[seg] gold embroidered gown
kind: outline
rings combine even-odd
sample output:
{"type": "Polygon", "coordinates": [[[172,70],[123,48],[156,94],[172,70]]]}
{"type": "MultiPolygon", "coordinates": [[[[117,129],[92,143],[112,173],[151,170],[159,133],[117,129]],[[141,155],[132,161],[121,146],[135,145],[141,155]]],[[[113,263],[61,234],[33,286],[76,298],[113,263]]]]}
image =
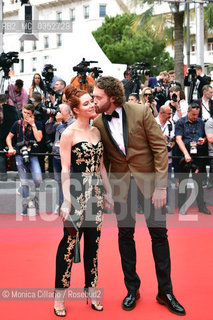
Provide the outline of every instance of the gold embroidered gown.
{"type": "MultiPolygon", "coordinates": [[[[72,146],[71,155],[72,170],[70,183],[71,199],[72,206],[71,211],[71,217],[79,230],[79,239],[84,232],[84,259],[85,281],[85,287],[95,287],[97,283],[98,272],[97,267],[97,256],[99,244],[102,223],[103,205],[103,185],[100,173],[100,161],[103,154],[103,145],[100,140],[95,146],[94,144],[82,141],[72,146]]],[[[64,235],[59,245],[56,258],[56,271],[55,288],[68,288],[70,284],[71,267],[73,262],[74,248],[76,240],[76,232],[71,223],[66,222],[64,226],[64,235]]]]}

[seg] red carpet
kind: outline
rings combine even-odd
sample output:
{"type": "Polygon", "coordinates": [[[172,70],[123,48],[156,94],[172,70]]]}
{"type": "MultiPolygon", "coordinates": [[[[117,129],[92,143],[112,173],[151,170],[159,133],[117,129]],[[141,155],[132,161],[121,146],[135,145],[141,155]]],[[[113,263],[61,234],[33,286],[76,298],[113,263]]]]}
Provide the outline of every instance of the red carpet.
{"type": "MultiPolygon", "coordinates": [[[[53,313],[53,301],[13,301],[2,298],[3,288],[54,288],[55,256],[58,244],[62,234],[62,226],[59,219],[50,222],[46,221],[48,216],[44,218],[40,217],[33,218],[16,216],[23,221],[16,221],[15,214],[0,214],[1,227],[0,234],[0,250],[1,254],[0,275],[1,286],[0,309],[0,320],[44,320],[59,319],[53,313]]],[[[99,319],[112,319],[170,320],[179,318],[167,310],[167,308],[158,304],[155,299],[157,291],[157,284],[151,250],[151,242],[148,232],[143,223],[143,215],[138,216],[138,227],[135,235],[137,246],[137,271],[141,279],[141,298],[138,302],[136,308],[130,312],[121,310],[121,302],[126,293],[123,281],[117,242],[117,232],[115,220],[113,215],[105,215],[99,254],[99,277],[98,286],[104,289],[104,312],[96,312],[84,301],[66,301],[67,319],[86,319],[90,317],[94,320],[99,319]]],[[[187,314],[184,319],[197,320],[209,320],[213,319],[212,304],[212,297],[213,279],[212,275],[213,265],[212,251],[213,235],[212,229],[213,221],[213,215],[208,216],[191,209],[191,215],[196,214],[198,218],[196,222],[178,222],[179,218],[177,213],[170,218],[168,224],[172,266],[172,277],[175,296],[183,305],[186,309],[187,314]]],[[[83,264],[73,264],[71,288],[82,288],[84,284],[84,277],[83,264]]]]}

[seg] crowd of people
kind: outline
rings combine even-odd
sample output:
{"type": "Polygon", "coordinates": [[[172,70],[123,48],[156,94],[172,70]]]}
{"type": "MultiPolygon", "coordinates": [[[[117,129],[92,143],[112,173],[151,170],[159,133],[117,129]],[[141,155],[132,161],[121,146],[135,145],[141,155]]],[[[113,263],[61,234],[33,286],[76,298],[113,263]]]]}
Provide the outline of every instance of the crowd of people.
{"type": "MultiPolygon", "coordinates": [[[[126,91],[126,99],[130,102],[138,103],[148,106],[160,127],[168,147],[169,165],[168,169],[169,185],[171,188],[171,172],[174,171],[175,179],[175,183],[177,187],[185,181],[185,189],[191,172],[197,187],[197,202],[199,211],[209,215],[210,211],[206,206],[203,197],[203,187],[213,187],[213,173],[212,160],[207,158],[212,154],[211,126],[213,107],[213,89],[210,84],[211,78],[205,75],[202,71],[202,67],[198,65],[195,67],[192,80],[190,76],[191,69],[186,74],[184,81],[184,86],[190,86],[190,92],[191,96],[186,100],[184,90],[179,82],[176,81],[174,70],[166,71],[161,72],[158,77],[151,77],[145,74],[145,83],[141,85],[141,93],[139,98],[139,92],[130,92],[126,91]],[[209,165],[210,171],[209,176],[206,172],[209,165]],[[195,146],[193,149],[190,144],[195,146]],[[203,129],[200,130],[201,125],[203,129]]],[[[186,214],[187,210],[187,206],[186,202],[187,196],[187,192],[179,193],[178,201],[179,213],[186,214]]],[[[171,213],[174,211],[175,199],[171,199],[169,189],[166,210],[171,213]]],[[[129,69],[128,74],[129,79],[124,82],[129,89],[128,82],[135,82],[131,77],[131,72],[129,69]]],[[[126,78],[127,71],[123,74],[126,78]]]]}
{"type": "MultiPolygon", "coordinates": [[[[176,184],[182,187],[178,195],[179,214],[186,214],[188,209],[186,188],[190,173],[197,188],[197,200],[198,210],[205,214],[211,214],[204,201],[203,184],[207,175],[205,166],[210,165],[210,177],[209,186],[213,186],[213,160],[208,161],[208,155],[213,155],[213,89],[210,83],[210,78],[204,75],[200,66],[196,68],[197,76],[191,87],[193,100],[189,103],[185,99],[184,88],[176,81],[174,70],[161,72],[156,78],[145,74],[145,83],[140,82],[140,90],[135,92],[130,69],[125,70],[125,79],[121,81],[109,76],[100,77],[88,87],[82,88],[74,85],[76,78],[67,85],[64,80],[54,76],[53,69],[50,64],[45,71],[47,75],[44,82],[38,72],[34,75],[28,95],[23,86],[23,81],[19,78],[14,85],[9,85],[5,94],[0,94],[0,146],[2,151],[7,147],[7,155],[14,157],[21,185],[18,190],[22,197],[23,209],[21,214],[27,217],[29,205],[33,201],[38,204],[36,196],[32,200],[29,173],[31,173],[37,195],[42,181],[42,173],[46,170],[54,172],[54,178],[58,185],[58,199],[54,213],[60,215],[64,224],[64,235],[59,245],[56,259],[55,300],[54,311],[57,316],[66,316],[65,301],[65,290],[69,288],[72,262],[80,262],[80,238],[84,234],[85,293],[90,300],[92,308],[97,311],[103,311],[103,306],[94,296],[98,275],[98,250],[101,233],[103,210],[115,212],[117,218],[119,249],[127,294],[122,303],[122,308],[128,311],[134,309],[139,298],[140,279],[136,271],[136,251],[134,238],[136,206],[141,206],[151,238],[158,285],[157,301],[165,306],[172,312],[178,315],[185,315],[185,308],[175,299],[170,275],[171,269],[169,247],[166,225],[166,213],[173,213],[175,204],[171,199],[171,175],[173,167],[176,184]],[[46,157],[47,152],[54,156],[46,157]]],[[[0,180],[7,180],[7,156],[3,151],[0,156],[0,180]]],[[[189,74],[184,79],[185,86],[190,85],[189,74]]]]}

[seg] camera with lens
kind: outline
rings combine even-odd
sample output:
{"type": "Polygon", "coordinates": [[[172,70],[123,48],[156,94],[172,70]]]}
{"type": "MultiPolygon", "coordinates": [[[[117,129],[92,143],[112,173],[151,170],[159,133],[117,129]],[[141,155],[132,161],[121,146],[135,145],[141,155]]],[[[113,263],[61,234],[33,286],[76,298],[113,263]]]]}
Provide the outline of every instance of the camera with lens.
{"type": "Polygon", "coordinates": [[[154,100],[154,96],[153,95],[149,95],[148,97],[148,101],[151,105],[154,100]]]}
{"type": "Polygon", "coordinates": [[[137,62],[128,68],[128,69],[130,72],[132,79],[131,81],[134,83],[134,88],[133,92],[139,93],[141,86],[140,77],[145,73],[143,72],[148,72],[151,70],[145,70],[146,67],[149,67],[149,63],[143,62],[137,62]]]}
{"type": "Polygon", "coordinates": [[[56,106],[53,105],[51,101],[46,101],[45,106],[46,107],[42,107],[43,113],[44,111],[47,115],[51,116],[55,116],[58,112],[60,112],[58,105],[56,106]]]}
{"type": "Polygon", "coordinates": [[[55,97],[57,104],[58,105],[62,103],[62,100],[63,92],[53,90],[52,88],[49,88],[48,93],[53,96],[55,95],[55,97]]]}
{"type": "MultiPolygon", "coordinates": [[[[171,99],[173,102],[177,102],[177,94],[173,93],[171,99]]],[[[173,114],[175,113],[177,109],[176,108],[176,107],[171,104],[171,103],[170,101],[169,105],[172,110],[173,114]]]]}
{"type": "Polygon", "coordinates": [[[38,145],[36,141],[34,140],[30,140],[28,141],[23,141],[16,144],[19,149],[20,149],[20,153],[22,156],[24,163],[25,164],[29,164],[30,160],[29,155],[29,153],[31,150],[32,145],[34,147],[38,147],[38,145]]]}
{"type": "Polygon", "coordinates": [[[146,67],[149,67],[149,63],[143,62],[137,62],[131,66],[130,69],[131,75],[133,80],[139,78],[139,76],[144,75],[150,75],[150,70],[145,70],[146,67]]]}
{"type": "Polygon", "coordinates": [[[166,92],[164,88],[163,87],[163,83],[159,82],[158,82],[155,87],[155,100],[161,105],[163,105],[165,103],[166,99],[166,92]],[[160,88],[161,90],[159,91],[158,92],[156,88],[160,88]]]}
{"type": "Polygon", "coordinates": [[[168,152],[172,150],[172,142],[174,142],[174,138],[173,138],[166,136],[165,139],[167,147],[168,152]]]}
{"type": "Polygon", "coordinates": [[[172,96],[172,98],[171,98],[173,102],[177,102],[177,94],[173,93],[172,96]]]}
{"type": "Polygon", "coordinates": [[[9,73],[10,69],[14,63],[19,63],[18,54],[18,52],[14,52],[13,51],[6,53],[2,52],[0,56],[0,70],[3,70],[5,75],[4,76],[5,78],[9,78],[9,73]]]}

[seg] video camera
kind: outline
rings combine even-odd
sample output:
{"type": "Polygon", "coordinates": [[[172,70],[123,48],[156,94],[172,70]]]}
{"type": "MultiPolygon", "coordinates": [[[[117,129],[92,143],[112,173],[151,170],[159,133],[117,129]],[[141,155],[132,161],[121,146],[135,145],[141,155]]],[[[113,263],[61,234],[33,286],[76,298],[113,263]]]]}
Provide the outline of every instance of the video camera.
{"type": "Polygon", "coordinates": [[[43,69],[42,74],[42,75],[44,78],[45,88],[48,93],[53,94],[54,91],[51,86],[54,74],[54,71],[58,70],[52,66],[54,65],[50,64],[46,64],[43,69]]]}
{"type": "Polygon", "coordinates": [[[0,70],[3,70],[4,74],[4,78],[9,78],[9,73],[11,66],[15,63],[19,63],[18,54],[20,53],[11,51],[11,52],[6,53],[2,52],[0,56],[0,70]]]}
{"type": "Polygon", "coordinates": [[[36,141],[34,140],[31,140],[27,141],[23,141],[16,144],[16,145],[20,150],[20,152],[23,158],[24,164],[28,164],[30,162],[29,153],[31,150],[31,146],[36,147],[38,147],[38,145],[36,141]]]}
{"type": "Polygon", "coordinates": [[[150,74],[150,70],[145,70],[145,68],[149,66],[149,63],[141,62],[136,62],[136,63],[129,67],[128,69],[130,72],[132,79],[133,84],[134,82],[134,87],[132,91],[133,92],[135,92],[139,94],[140,89],[141,85],[140,80],[140,76],[144,74],[150,74]]]}
{"type": "Polygon", "coordinates": [[[98,61],[86,61],[84,57],[81,62],[77,65],[73,67],[73,71],[79,72],[77,73],[82,75],[82,79],[84,84],[86,82],[86,77],[86,73],[94,72],[96,78],[98,77],[100,73],[104,73],[103,72],[100,67],[88,68],[88,65],[89,67],[91,63],[98,63],[98,61]],[[83,81],[85,81],[84,83],[83,81]]]}
{"type": "Polygon", "coordinates": [[[151,71],[148,69],[144,69],[150,66],[150,64],[145,62],[136,62],[136,63],[132,65],[129,69],[130,69],[131,75],[133,80],[138,78],[139,76],[144,75],[150,75],[151,71]]]}
{"type": "Polygon", "coordinates": [[[188,70],[188,72],[189,76],[194,77],[192,78],[196,77],[197,73],[196,75],[196,68],[199,67],[195,64],[192,64],[188,67],[190,67],[188,70]]]}

